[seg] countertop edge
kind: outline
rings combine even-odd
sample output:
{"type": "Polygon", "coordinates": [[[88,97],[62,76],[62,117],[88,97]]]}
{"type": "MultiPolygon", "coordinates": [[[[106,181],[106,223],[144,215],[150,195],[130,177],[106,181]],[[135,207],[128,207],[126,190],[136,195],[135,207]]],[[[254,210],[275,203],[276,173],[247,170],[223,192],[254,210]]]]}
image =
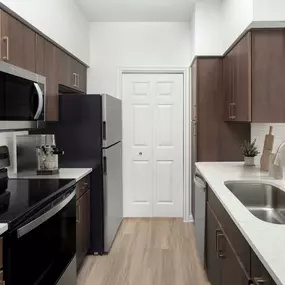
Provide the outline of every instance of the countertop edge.
{"type": "Polygon", "coordinates": [[[4,234],[8,229],[8,224],[6,223],[0,223],[0,235],[4,234]]]}

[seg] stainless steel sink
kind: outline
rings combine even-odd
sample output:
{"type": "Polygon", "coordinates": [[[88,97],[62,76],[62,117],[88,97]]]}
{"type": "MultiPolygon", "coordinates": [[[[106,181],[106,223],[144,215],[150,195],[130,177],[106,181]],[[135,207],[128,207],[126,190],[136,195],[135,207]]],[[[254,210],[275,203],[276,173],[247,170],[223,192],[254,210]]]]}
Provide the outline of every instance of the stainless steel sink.
{"type": "Polygon", "coordinates": [[[261,220],[271,223],[278,224],[285,224],[285,192],[276,187],[269,184],[262,183],[242,182],[226,182],[225,185],[240,201],[252,214],[261,220]]]}

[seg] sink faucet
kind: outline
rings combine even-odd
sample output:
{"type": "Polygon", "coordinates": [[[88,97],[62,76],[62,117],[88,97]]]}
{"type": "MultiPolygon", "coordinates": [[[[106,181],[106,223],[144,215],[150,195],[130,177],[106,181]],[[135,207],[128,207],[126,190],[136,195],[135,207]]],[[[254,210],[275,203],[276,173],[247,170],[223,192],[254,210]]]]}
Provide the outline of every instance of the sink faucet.
{"type": "Polygon", "coordinates": [[[285,144],[285,141],[280,144],[274,157],[272,162],[273,164],[274,178],[277,179],[283,179],[283,168],[281,156],[281,152],[285,144]]]}

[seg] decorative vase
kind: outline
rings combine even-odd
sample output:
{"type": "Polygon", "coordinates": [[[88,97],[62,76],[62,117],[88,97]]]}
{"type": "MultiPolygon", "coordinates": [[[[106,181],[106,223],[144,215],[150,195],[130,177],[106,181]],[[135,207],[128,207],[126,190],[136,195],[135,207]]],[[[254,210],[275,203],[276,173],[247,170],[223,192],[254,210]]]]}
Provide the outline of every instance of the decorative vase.
{"type": "Polygon", "coordinates": [[[244,165],[247,166],[255,166],[255,158],[253,157],[244,157],[244,165]]]}

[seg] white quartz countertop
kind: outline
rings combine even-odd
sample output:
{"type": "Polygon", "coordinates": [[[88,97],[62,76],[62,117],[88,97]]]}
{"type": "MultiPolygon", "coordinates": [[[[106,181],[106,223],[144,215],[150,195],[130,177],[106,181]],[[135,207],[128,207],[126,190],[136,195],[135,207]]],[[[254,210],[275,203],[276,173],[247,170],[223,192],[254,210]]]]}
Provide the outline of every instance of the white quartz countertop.
{"type": "Polygon", "coordinates": [[[62,168],[59,170],[59,174],[51,175],[37,175],[36,171],[30,171],[18,173],[9,173],[9,178],[28,179],[74,179],[78,182],[79,181],[87,175],[92,172],[92,168],[62,168]]]}
{"type": "Polygon", "coordinates": [[[244,167],[242,162],[198,162],[196,166],[220,201],[234,222],[272,277],[278,285],[285,285],[285,225],[280,225],[268,223],[258,219],[249,212],[245,207],[228,189],[224,184],[224,182],[229,181],[248,180],[254,182],[263,182],[271,184],[285,191],[285,180],[276,180],[268,176],[268,173],[263,173],[256,167],[244,167]]]}

